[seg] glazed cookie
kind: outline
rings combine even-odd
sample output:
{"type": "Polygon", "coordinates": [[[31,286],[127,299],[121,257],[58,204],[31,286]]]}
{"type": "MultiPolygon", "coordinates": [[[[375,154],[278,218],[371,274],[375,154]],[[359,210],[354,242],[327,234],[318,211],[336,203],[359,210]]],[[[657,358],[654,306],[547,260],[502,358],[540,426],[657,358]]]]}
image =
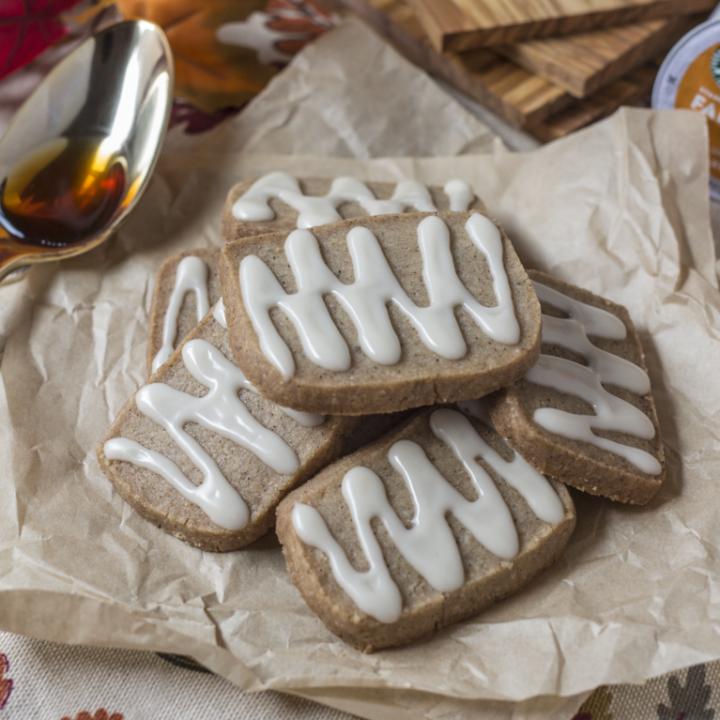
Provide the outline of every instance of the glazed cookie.
{"type": "Polygon", "coordinates": [[[385,412],[482,396],[523,376],[539,357],[541,316],[535,292],[507,237],[493,221],[478,212],[429,214],[421,213],[354,219],[307,230],[270,234],[228,244],[223,248],[218,270],[227,311],[233,355],[247,377],[265,396],[282,405],[310,412],[355,415],[385,412]]]}
{"type": "Polygon", "coordinates": [[[590,293],[537,272],[529,271],[543,310],[542,353],[538,362],[523,379],[487,398],[488,409],[498,430],[519,453],[537,469],[583,491],[628,503],[645,504],[657,493],[664,476],[664,451],[641,344],[626,309],[590,293]]]}
{"type": "Polygon", "coordinates": [[[387,436],[330,465],[309,482],[288,495],[278,507],[277,529],[291,578],[308,604],[332,632],[364,652],[403,644],[475,614],[522,587],[560,556],[574,528],[576,517],[572,501],[564,485],[545,478],[510,449],[485,418],[478,403],[462,403],[462,411],[449,407],[424,409],[387,436]]]}
{"type": "Polygon", "coordinates": [[[221,298],[220,285],[216,270],[221,248],[206,248],[187,251],[172,256],[163,263],[158,272],[151,305],[147,351],[147,366],[149,375],[156,371],[170,356],[180,342],[221,298]]]}
{"type": "Polygon", "coordinates": [[[204,550],[227,551],[243,547],[263,534],[274,523],[276,505],[290,489],[310,477],[338,455],[345,439],[356,423],[350,418],[312,416],[278,407],[255,392],[236,365],[232,363],[221,303],[185,339],[179,348],[122,409],[97,449],[100,466],[123,498],[143,517],[172,535],[204,550]]]}
{"type": "MultiPolygon", "coordinates": [[[[334,180],[315,178],[296,179],[284,173],[275,172],[256,180],[239,183],[229,193],[223,217],[223,236],[228,240],[280,230],[291,230],[298,226],[306,227],[310,216],[319,224],[351,217],[413,209],[429,211],[479,209],[485,212],[485,207],[464,181],[452,180],[442,188],[423,185],[412,180],[398,183],[366,183],[346,177],[334,180]],[[265,219],[242,219],[259,215],[265,219]]],[[[215,271],[220,248],[211,248],[187,251],[171,257],[160,268],[153,296],[147,354],[148,374],[158,369],[188,332],[194,328],[210,307],[220,299],[220,287],[215,271]]]]}
{"type": "Polygon", "coordinates": [[[450,180],[443,188],[424,185],[415,181],[401,181],[397,183],[364,182],[348,177],[340,177],[333,180],[321,178],[295,178],[283,172],[273,172],[258,179],[236,184],[229,193],[223,215],[222,234],[226,242],[262,233],[303,229],[351,218],[407,212],[465,211],[475,209],[485,213],[486,209],[467,183],[461,180],[450,180]]]}

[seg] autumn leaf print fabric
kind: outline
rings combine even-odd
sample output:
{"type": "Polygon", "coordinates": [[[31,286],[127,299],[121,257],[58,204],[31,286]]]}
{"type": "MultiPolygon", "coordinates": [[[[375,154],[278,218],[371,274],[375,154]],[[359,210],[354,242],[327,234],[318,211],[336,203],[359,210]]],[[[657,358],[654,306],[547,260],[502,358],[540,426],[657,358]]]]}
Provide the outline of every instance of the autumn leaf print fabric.
{"type": "Polygon", "coordinates": [[[61,15],[81,0],[4,0],[0,5],[0,79],[24,66],[69,32],[61,15]]]}
{"type": "Polygon", "coordinates": [[[310,0],[117,0],[117,8],[127,18],[144,18],[155,22],[164,29],[174,53],[176,80],[175,95],[209,115],[229,107],[240,107],[262,90],[272,77],[283,67],[309,42],[333,27],[338,20],[335,16],[310,0]]]}

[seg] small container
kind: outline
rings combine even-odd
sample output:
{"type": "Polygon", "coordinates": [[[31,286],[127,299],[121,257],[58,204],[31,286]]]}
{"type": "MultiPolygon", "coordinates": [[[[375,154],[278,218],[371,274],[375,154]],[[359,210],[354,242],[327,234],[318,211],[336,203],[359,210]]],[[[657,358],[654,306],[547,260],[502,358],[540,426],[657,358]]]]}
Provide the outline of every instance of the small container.
{"type": "Polygon", "coordinates": [[[658,109],[690,109],[700,112],[708,118],[710,162],[710,194],[713,199],[720,200],[720,5],[718,5],[708,19],[689,32],[674,46],[661,65],[653,87],[652,107],[658,109]]]}

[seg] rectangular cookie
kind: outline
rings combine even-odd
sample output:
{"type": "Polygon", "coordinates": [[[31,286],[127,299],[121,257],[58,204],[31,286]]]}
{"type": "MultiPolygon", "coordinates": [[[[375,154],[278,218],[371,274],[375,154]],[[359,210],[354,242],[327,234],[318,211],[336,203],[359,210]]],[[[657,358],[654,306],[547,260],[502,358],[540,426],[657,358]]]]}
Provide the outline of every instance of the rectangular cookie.
{"type": "Polygon", "coordinates": [[[216,270],[221,248],[203,248],[183,252],[169,257],[160,267],[154,288],[149,319],[148,343],[146,352],[148,373],[150,375],[166,362],[179,343],[204,317],[221,298],[220,285],[216,270]]]}
{"type": "Polygon", "coordinates": [[[498,430],[528,462],[542,472],[586,492],[627,503],[642,504],[649,502],[659,489],[665,473],[664,452],[658,420],[639,338],[626,309],[591,293],[535,271],[529,271],[543,310],[542,353],[538,362],[524,378],[487,398],[487,407],[498,430]]]}
{"type": "Polygon", "coordinates": [[[170,534],[204,550],[227,551],[241,548],[262,535],[274,522],[277,503],[297,484],[306,480],[338,455],[345,439],[356,423],[350,418],[311,416],[281,408],[256,393],[232,361],[220,302],[175,350],[169,359],[121,410],[97,449],[99,464],[122,497],[143,517],[170,534]]]}
{"type": "Polygon", "coordinates": [[[530,282],[507,236],[490,218],[477,212],[459,213],[415,213],[354,219],[306,230],[269,234],[227,244],[222,251],[218,269],[230,331],[230,342],[237,364],[262,394],[280,404],[309,412],[350,415],[371,414],[479,397],[522,377],[538,357],[540,337],[540,308],[530,282]]]}
{"type": "Polygon", "coordinates": [[[575,509],[566,487],[541,475],[515,454],[492,428],[478,403],[460,403],[460,407],[426,408],[385,437],[328,466],[312,480],[289,494],[278,506],[277,527],[291,578],[308,604],[332,632],[365,653],[403,644],[477,613],[519,589],[560,556],[575,526],[575,509]]]}
{"type": "Polygon", "coordinates": [[[407,180],[396,183],[365,182],[349,177],[340,177],[333,180],[324,178],[295,178],[284,172],[274,172],[257,179],[236,184],[229,192],[223,214],[222,235],[226,242],[264,233],[308,228],[350,218],[407,212],[464,211],[474,209],[486,213],[486,207],[464,180],[451,180],[442,188],[407,180]]]}
{"type": "MultiPolygon", "coordinates": [[[[229,240],[275,231],[295,229],[299,220],[302,225],[309,203],[317,212],[326,212],[328,222],[387,211],[402,212],[409,208],[421,210],[479,209],[485,212],[485,207],[464,181],[452,180],[443,188],[423,185],[412,180],[398,183],[366,183],[347,177],[333,180],[321,178],[294,178],[285,173],[275,172],[254,180],[240,183],[233,187],[228,195],[223,216],[223,236],[229,240]],[[273,214],[273,218],[262,220],[244,220],[236,217],[233,208],[238,202],[239,214],[247,215],[248,207],[242,212],[243,204],[251,204],[250,213],[273,214]],[[317,203],[324,203],[324,210],[317,203]]],[[[149,375],[166,361],[174,348],[220,298],[220,286],[215,271],[220,248],[210,248],[187,251],[167,259],[160,268],[153,295],[147,353],[149,375]],[[190,256],[199,260],[188,260],[190,256]]]]}

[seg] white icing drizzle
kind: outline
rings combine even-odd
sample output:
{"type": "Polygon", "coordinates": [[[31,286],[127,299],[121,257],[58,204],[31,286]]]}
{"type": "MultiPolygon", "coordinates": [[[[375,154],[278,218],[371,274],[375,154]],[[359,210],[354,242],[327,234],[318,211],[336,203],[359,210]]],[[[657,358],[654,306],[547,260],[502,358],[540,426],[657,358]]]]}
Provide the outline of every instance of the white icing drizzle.
{"type": "MultiPolygon", "coordinates": [[[[183,259],[178,266],[176,281],[166,315],[163,331],[163,346],[154,359],[152,367],[153,373],[167,360],[174,349],[173,345],[177,332],[177,323],[180,309],[186,292],[195,291],[197,299],[198,323],[209,311],[208,288],[208,267],[203,261],[193,255],[183,259]]],[[[324,415],[312,414],[278,406],[287,415],[305,427],[315,427],[323,423],[325,419],[324,415]]],[[[213,317],[224,329],[228,329],[223,301],[220,299],[213,309],[213,317]]],[[[244,389],[257,393],[257,389],[245,380],[244,389]]]]}
{"type": "Polygon", "coordinates": [[[525,377],[528,381],[579,397],[592,406],[596,415],[579,415],[552,408],[540,408],[534,411],[533,420],[546,430],[571,439],[584,441],[623,457],[642,471],[650,475],[659,475],[663,468],[658,460],[647,452],[595,435],[591,429],[612,430],[645,439],[652,439],[656,433],[653,424],[644,413],[630,404],[605,390],[597,373],[592,369],[558,357],[541,355],[538,361],[525,377]]]}
{"type": "Polygon", "coordinates": [[[135,441],[124,438],[113,438],[104,444],[104,453],[108,459],[128,462],[156,473],[162,477],[187,499],[202,509],[215,524],[231,531],[240,530],[247,525],[249,518],[249,509],[240,496],[232,489],[224,478],[219,490],[212,481],[195,486],[176,464],[158,452],[146,448],[135,441]]]}
{"type": "Polygon", "coordinates": [[[573,299],[562,293],[536,281],[531,281],[540,302],[544,302],[550,304],[564,312],[571,318],[579,322],[587,334],[609,339],[616,339],[621,340],[625,338],[627,333],[625,325],[617,316],[603,309],[594,307],[573,299]]]}
{"type": "MultiPolygon", "coordinates": [[[[335,179],[328,194],[324,196],[305,196],[302,192],[298,180],[286,173],[274,172],[261,177],[233,204],[231,212],[238,219],[246,221],[267,221],[276,217],[268,202],[273,198],[279,198],[298,212],[297,228],[304,229],[341,220],[337,208],[345,202],[357,202],[371,216],[401,213],[408,208],[425,212],[437,212],[427,188],[419,182],[405,180],[397,183],[393,196],[388,200],[378,200],[365,183],[350,177],[340,177],[335,179]]],[[[445,191],[450,199],[451,210],[467,210],[474,198],[474,194],[468,184],[460,180],[452,180],[446,184],[445,191]]]]}
{"type": "Polygon", "coordinates": [[[646,372],[634,363],[602,350],[589,342],[588,335],[609,339],[625,339],[627,331],[625,325],[618,317],[603,309],[594,307],[573,299],[538,282],[533,282],[533,286],[540,301],[553,305],[567,314],[569,318],[557,318],[543,314],[542,342],[561,346],[582,356],[591,368],[595,370],[602,379],[603,383],[616,385],[639,395],[644,395],[650,393],[650,382],[646,372]]]}
{"type": "MultiPolygon", "coordinates": [[[[512,487],[520,493],[538,518],[550,524],[557,524],[564,518],[565,510],[559,497],[545,476],[533,467],[503,440],[507,447],[512,451],[513,461],[507,462],[498,453],[485,443],[479,435],[471,436],[466,429],[467,447],[464,453],[456,449],[450,436],[446,437],[433,426],[433,431],[436,436],[442,439],[455,450],[456,456],[464,463],[463,457],[481,457],[512,487]],[[473,443],[476,447],[473,455],[473,443]]],[[[457,402],[457,405],[468,414],[484,423],[493,431],[497,432],[482,400],[457,402]]]]}
{"type": "Polygon", "coordinates": [[[548,344],[561,346],[582,356],[591,368],[595,371],[605,384],[612,384],[626,389],[638,395],[647,395],[650,391],[650,383],[648,375],[642,368],[627,360],[594,346],[589,340],[581,323],[573,318],[564,319],[543,315],[542,341],[548,344]]]}
{"type": "Polygon", "coordinates": [[[165,316],[163,328],[163,343],[153,360],[152,367],[152,372],[156,371],[161,365],[165,363],[175,349],[175,342],[177,334],[177,322],[186,292],[194,292],[196,297],[198,323],[209,312],[208,285],[208,275],[209,269],[205,262],[195,256],[188,256],[181,261],[177,267],[176,280],[165,316]]]}
{"type": "Polygon", "coordinates": [[[641,368],[626,360],[595,347],[588,339],[587,334],[619,340],[626,336],[626,328],[620,319],[606,311],[572,299],[539,283],[533,282],[538,298],[565,311],[570,317],[561,319],[543,315],[542,342],[561,346],[583,356],[589,365],[585,366],[559,357],[541,355],[537,363],[524,377],[528,381],[579,397],[593,407],[595,415],[580,415],[553,408],[540,408],[534,411],[533,420],[547,430],[571,439],[587,442],[622,457],[646,474],[659,475],[663,467],[651,454],[596,435],[592,429],[611,430],[650,440],[656,435],[653,423],[641,410],[607,391],[602,384],[616,385],[643,396],[650,391],[649,377],[641,368]]]}
{"type": "Polygon", "coordinates": [[[184,344],[182,354],[185,366],[195,379],[210,390],[206,395],[197,398],[160,383],[152,383],[141,388],[136,395],[136,405],[141,412],[166,430],[173,440],[203,474],[203,483],[197,488],[175,468],[159,460],[156,453],[148,450],[140,452],[137,445],[110,439],[104,446],[106,456],[112,459],[135,462],[156,471],[167,480],[188,500],[196,503],[220,526],[232,530],[244,527],[249,517],[247,506],[224,476],[214,460],[183,428],[188,423],[195,423],[249,450],[264,463],[280,474],[291,474],[297,471],[299,462],[294,450],[278,436],[255,420],[238,397],[239,390],[245,389],[248,383],[241,371],[216,348],[204,340],[196,339],[184,344]]]}
{"type": "Polygon", "coordinates": [[[430,301],[428,307],[418,307],[407,295],[394,275],[375,236],[365,227],[354,227],[346,237],[356,280],[351,285],[341,282],[323,261],[317,240],[308,230],[295,230],[286,239],[285,252],[297,283],[298,292],[288,295],[265,263],[253,254],[242,259],[239,272],[243,301],[266,358],[288,379],[294,375],[295,365],[289,348],[280,336],[270,318],[270,310],[275,306],[283,311],[296,328],[306,355],[314,363],[328,370],[345,371],[351,366],[351,356],[346,343],[333,321],[322,296],[330,293],[338,299],[355,324],[363,351],[378,364],[389,365],[397,363],[401,356],[400,342],[390,321],[387,304],[393,302],[410,321],[426,347],[444,358],[459,359],[465,356],[467,348],[455,316],[455,307],[461,306],[490,338],[505,344],[517,344],[521,335],[503,262],[503,248],[500,234],[493,222],[476,212],[468,219],[465,228],[474,245],[486,257],[493,279],[493,288],[498,304],[492,308],[480,304],[457,277],[450,248],[449,228],[438,216],[428,216],[419,223],[417,233],[423,264],[423,277],[430,301]]]}
{"type": "Polygon", "coordinates": [[[228,328],[225,309],[222,297],[216,304],[213,309],[213,317],[218,324],[222,327],[227,330],[228,328]]]}
{"type": "MultiPolygon", "coordinates": [[[[316,427],[323,423],[325,419],[325,415],[313,414],[295,410],[277,405],[285,414],[293,419],[300,424],[306,427],[316,427]]],[[[215,306],[213,310],[213,317],[223,328],[228,329],[226,318],[224,303],[222,297],[215,306]]],[[[254,393],[258,393],[257,389],[245,378],[244,390],[245,389],[254,393]]]]}
{"type": "Polygon", "coordinates": [[[415,503],[415,513],[411,528],[407,528],[389,504],[383,483],[373,471],[362,466],[351,469],[343,478],[342,493],[348,505],[369,570],[361,573],[353,568],[343,550],[333,537],[319,512],[311,506],[296,503],[292,513],[292,523],[302,541],[323,551],[328,557],[334,577],[361,610],[384,623],[394,622],[401,616],[402,604],[400,592],[390,574],[371,524],[373,518],[380,519],[395,545],[407,561],[439,592],[450,592],[462,586],[465,576],[461,555],[445,515],[451,513],[487,550],[508,561],[518,553],[518,536],[509,510],[493,481],[475,458],[482,457],[527,499],[531,509],[537,507],[556,524],[564,518],[564,510],[559,499],[545,478],[537,472],[528,473],[517,461],[507,463],[483,441],[466,418],[455,410],[443,409],[433,413],[430,422],[433,433],[450,446],[467,471],[478,494],[477,500],[469,501],[443,478],[418,444],[408,440],[399,441],[391,447],[388,456],[391,464],[403,477],[415,503]]]}
{"type": "Polygon", "coordinates": [[[454,179],[446,183],[443,189],[450,200],[450,211],[461,212],[468,210],[475,197],[473,190],[464,180],[454,179]]]}

